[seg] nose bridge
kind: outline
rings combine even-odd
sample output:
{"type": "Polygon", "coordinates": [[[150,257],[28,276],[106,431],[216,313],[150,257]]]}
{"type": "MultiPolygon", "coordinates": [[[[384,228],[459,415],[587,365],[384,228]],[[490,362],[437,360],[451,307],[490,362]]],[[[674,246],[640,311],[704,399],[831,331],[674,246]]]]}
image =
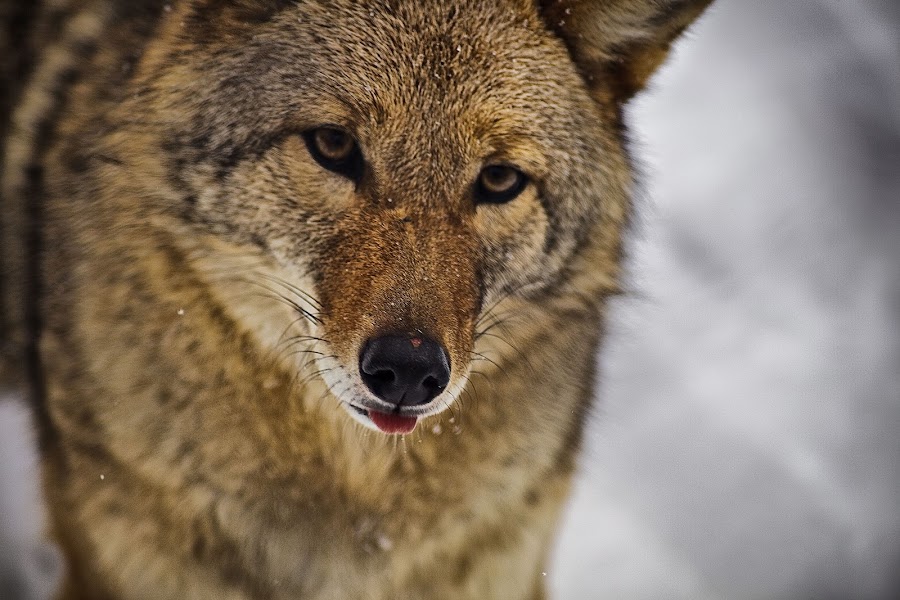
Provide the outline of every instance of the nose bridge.
{"type": "Polygon", "coordinates": [[[466,175],[466,158],[461,150],[465,145],[461,139],[463,133],[440,124],[453,121],[430,115],[431,119],[420,118],[413,125],[407,122],[389,138],[380,157],[379,180],[382,195],[410,209],[459,209],[462,183],[460,179],[466,175]]]}
{"type": "Polygon", "coordinates": [[[438,339],[446,338],[448,328],[459,327],[463,311],[473,303],[476,289],[475,274],[477,270],[475,246],[461,219],[447,208],[427,206],[397,208],[398,241],[395,255],[384,258],[391,266],[384,272],[390,281],[380,287],[383,295],[382,304],[389,308],[383,327],[411,333],[427,333],[438,339]]]}
{"type": "Polygon", "coordinates": [[[478,252],[474,226],[451,208],[399,202],[396,207],[381,201],[345,215],[340,224],[341,234],[328,244],[322,267],[320,281],[327,335],[336,351],[346,363],[354,362],[367,341],[377,337],[391,334],[428,337],[445,347],[452,365],[466,364],[472,341],[472,328],[481,299],[478,281],[478,252]]]}

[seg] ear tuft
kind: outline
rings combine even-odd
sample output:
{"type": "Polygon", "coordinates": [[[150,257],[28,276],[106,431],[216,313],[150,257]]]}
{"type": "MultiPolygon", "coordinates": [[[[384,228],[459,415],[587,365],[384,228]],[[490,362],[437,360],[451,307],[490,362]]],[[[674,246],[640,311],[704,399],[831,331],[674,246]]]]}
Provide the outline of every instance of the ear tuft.
{"type": "Polygon", "coordinates": [[[565,42],[574,60],[581,70],[592,89],[604,85],[617,103],[624,103],[645,86],[648,79],[665,59],[674,40],[702,13],[713,0],[539,0],[540,9],[547,25],[565,42]]]}

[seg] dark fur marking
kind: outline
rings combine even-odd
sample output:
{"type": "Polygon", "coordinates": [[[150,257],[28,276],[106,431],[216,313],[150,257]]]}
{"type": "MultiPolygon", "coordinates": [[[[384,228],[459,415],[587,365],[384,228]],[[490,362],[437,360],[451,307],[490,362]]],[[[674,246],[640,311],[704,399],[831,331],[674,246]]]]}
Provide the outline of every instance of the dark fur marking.
{"type": "Polygon", "coordinates": [[[63,158],[63,163],[66,168],[74,174],[85,174],[90,168],[90,159],[82,153],[77,151],[63,158]]]}
{"type": "Polygon", "coordinates": [[[670,0],[654,15],[646,22],[649,29],[655,29],[662,28],[685,11],[691,4],[700,4],[691,0],[670,0]]]}
{"type": "Polygon", "coordinates": [[[258,234],[254,233],[250,235],[250,239],[251,243],[259,248],[264,251],[268,251],[269,247],[268,243],[265,238],[258,234]]]}
{"type": "MultiPolygon", "coordinates": [[[[24,244],[26,254],[24,292],[25,297],[24,318],[27,335],[23,354],[26,380],[35,411],[38,428],[38,443],[43,450],[57,443],[58,435],[53,426],[46,405],[47,387],[40,352],[40,344],[44,324],[40,308],[43,295],[42,257],[44,244],[43,229],[44,158],[52,146],[58,121],[66,107],[69,89],[75,84],[81,74],[77,68],[68,68],[60,72],[51,92],[52,106],[38,126],[36,131],[32,153],[32,162],[26,170],[27,182],[21,196],[27,199],[24,244]]],[[[91,43],[78,43],[73,49],[77,56],[76,64],[84,64],[89,56],[96,50],[96,45],[91,43]]]]}
{"type": "Polygon", "coordinates": [[[180,444],[176,451],[176,455],[179,460],[183,460],[194,453],[198,444],[192,440],[186,440],[180,444]]]}
{"type": "Polygon", "coordinates": [[[89,158],[96,160],[105,164],[116,166],[124,166],[125,164],[122,160],[108,155],[98,154],[92,154],[89,158]]]}
{"type": "Polygon", "coordinates": [[[454,579],[458,582],[462,582],[466,580],[472,570],[472,564],[470,559],[466,556],[462,556],[457,559],[454,570],[454,579]]]}
{"type": "MultiPolygon", "coordinates": [[[[264,600],[271,597],[271,592],[267,585],[255,574],[241,568],[247,558],[243,555],[249,550],[229,537],[220,525],[214,509],[212,505],[207,512],[207,517],[197,531],[192,551],[199,550],[201,556],[205,557],[206,563],[214,567],[219,574],[221,581],[233,587],[241,589],[250,597],[264,600]]],[[[258,573],[265,573],[263,557],[259,555],[254,563],[258,565],[258,573]]]]}
{"type": "Polygon", "coordinates": [[[274,20],[283,10],[296,5],[296,0],[204,0],[197,2],[187,20],[188,27],[194,32],[193,39],[203,44],[208,44],[224,37],[223,32],[232,35],[248,28],[259,27],[274,20]]]}
{"type": "Polygon", "coordinates": [[[558,232],[559,224],[559,218],[552,203],[547,197],[543,189],[539,186],[537,192],[538,199],[548,219],[548,225],[545,237],[543,251],[546,254],[550,254],[559,245],[559,236],[558,232]]]}
{"type": "Polygon", "coordinates": [[[46,449],[55,445],[58,440],[58,435],[53,426],[46,403],[47,387],[39,348],[43,327],[43,319],[40,309],[40,300],[43,290],[41,274],[41,258],[43,250],[43,233],[41,224],[44,211],[41,199],[43,188],[43,168],[38,164],[34,164],[28,168],[27,197],[31,199],[26,208],[26,229],[24,237],[26,280],[24,286],[24,294],[26,298],[24,319],[27,335],[23,354],[25,375],[35,413],[38,430],[38,441],[41,448],[46,449]]]}
{"type": "Polygon", "coordinates": [[[273,147],[281,143],[288,137],[301,134],[293,129],[286,129],[276,132],[260,135],[249,141],[234,140],[230,142],[208,150],[207,160],[213,161],[217,167],[216,176],[219,181],[225,181],[233,170],[244,161],[258,159],[273,147]]]}
{"type": "Polygon", "coordinates": [[[204,534],[197,532],[195,536],[191,551],[195,560],[199,561],[203,561],[207,552],[207,544],[204,534]]]}
{"type": "Polygon", "coordinates": [[[84,427],[93,429],[97,425],[95,413],[87,406],[80,407],[76,416],[78,423],[84,427]]]}
{"type": "Polygon", "coordinates": [[[69,449],[88,457],[95,462],[102,464],[109,464],[114,462],[106,448],[97,442],[89,442],[79,439],[75,440],[70,438],[69,449]]]}
{"type": "Polygon", "coordinates": [[[168,386],[164,386],[157,390],[156,397],[156,401],[162,406],[168,405],[172,398],[172,394],[171,390],[168,386]]]}
{"type": "MultiPolygon", "coordinates": [[[[2,35],[0,39],[0,164],[4,164],[7,134],[11,121],[12,111],[18,100],[35,62],[35,58],[30,51],[29,42],[34,24],[37,19],[39,2],[29,2],[7,3],[2,7],[4,21],[2,35]]],[[[6,269],[0,268],[0,340],[9,340],[12,324],[7,322],[11,308],[5,306],[7,297],[5,277],[6,269]]],[[[13,364],[21,360],[21,349],[9,346],[0,349],[13,364]]],[[[6,247],[3,237],[3,228],[0,228],[0,248],[6,247]]],[[[0,264],[4,257],[0,253],[0,264]]]]}

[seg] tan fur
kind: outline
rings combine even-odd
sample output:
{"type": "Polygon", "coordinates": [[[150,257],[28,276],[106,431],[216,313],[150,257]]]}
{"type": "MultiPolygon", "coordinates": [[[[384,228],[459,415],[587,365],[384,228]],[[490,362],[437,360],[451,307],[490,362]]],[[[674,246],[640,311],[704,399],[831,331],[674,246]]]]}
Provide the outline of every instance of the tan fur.
{"type": "Polygon", "coordinates": [[[58,0],[37,11],[35,23],[57,23],[37,48],[30,77],[12,115],[2,168],[5,324],[15,335],[35,403],[52,532],[69,561],[61,598],[120,599],[544,599],[543,573],[556,522],[568,491],[590,398],[605,297],[616,293],[622,229],[628,220],[631,180],[620,108],[645,82],[676,36],[709,3],[642,0],[563,2],[448,0],[337,2],[249,0],[138,1],[58,0]],[[430,336],[446,346],[452,367],[450,386],[424,412],[414,432],[398,438],[364,429],[341,404],[365,394],[356,368],[364,342],[388,331],[430,336]],[[368,169],[359,186],[323,169],[310,156],[298,133],[325,124],[344,126],[358,138],[368,169]],[[470,187],[487,160],[515,163],[533,183],[509,204],[475,206],[470,187]]]}

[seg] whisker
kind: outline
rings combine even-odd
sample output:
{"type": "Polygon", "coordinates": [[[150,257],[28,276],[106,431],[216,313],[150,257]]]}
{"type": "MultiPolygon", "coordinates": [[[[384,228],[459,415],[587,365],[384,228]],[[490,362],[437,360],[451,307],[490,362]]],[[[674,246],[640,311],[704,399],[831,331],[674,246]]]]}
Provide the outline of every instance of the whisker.
{"type": "MultiPolygon", "coordinates": [[[[493,380],[486,374],[480,371],[474,370],[475,369],[470,369],[470,374],[473,374],[478,375],[493,383],[493,380]]],[[[469,382],[470,380],[467,376],[465,381],[469,382]]]]}
{"type": "MultiPolygon", "coordinates": [[[[483,377],[493,389],[496,385],[496,381],[488,376],[488,375],[482,372],[475,369],[470,369],[469,374],[472,375],[477,375],[483,377]]],[[[477,386],[473,382],[472,388],[477,395],[477,386]]],[[[472,380],[466,378],[470,381],[472,380]]]]}
{"type": "MultiPolygon", "coordinates": [[[[288,332],[291,329],[306,318],[305,315],[301,315],[285,327],[275,344],[276,348],[281,344],[285,336],[288,332]]],[[[293,336],[286,341],[289,341],[298,337],[312,337],[310,336],[293,336]]]]}
{"type": "Polygon", "coordinates": [[[281,286],[290,291],[296,294],[310,303],[321,309],[322,305],[319,300],[304,290],[282,279],[282,278],[265,273],[256,273],[256,275],[281,286]]]}
{"type": "Polygon", "coordinates": [[[306,369],[315,364],[318,359],[318,357],[313,356],[297,369],[291,379],[290,385],[291,389],[295,391],[302,386],[299,379],[306,369]]]}
{"type": "Polygon", "coordinates": [[[510,319],[506,318],[502,318],[496,317],[488,326],[481,330],[476,332],[475,336],[475,342],[488,332],[495,328],[500,327],[504,324],[510,319]]]}
{"type": "Polygon", "coordinates": [[[304,378],[303,382],[300,382],[299,386],[302,387],[309,383],[314,378],[328,372],[335,370],[338,367],[328,367],[330,368],[325,368],[315,371],[308,376],[304,378]]]}
{"type": "Polygon", "coordinates": [[[477,326],[483,318],[492,312],[505,300],[512,297],[519,291],[532,284],[532,282],[525,281],[514,287],[506,290],[493,302],[489,308],[483,311],[482,316],[476,321],[475,325],[477,326]]]}
{"type": "Polygon", "coordinates": [[[315,336],[303,334],[304,335],[292,336],[285,341],[290,341],[296,339],[301,339],[315,341],[327,344],[331,343],[327,339],[315,336]]]}
{"type": "Polygon", "coordinates": [[[270,293],[269,298],[280,302],[292,308],[301,314],[306,316],[307,319],[318,325],[322,325],[321,319],[304,308],[292,300],[282,295],[277,291],[257,282],[253,282],[245,279],[244,282],[253,285],[257,285],[270,293]]]}
{"type": "Polygon", "coordinates": [[[507,374],[505,368],[495,361],[484,354],[475,351],[471,351],[471,354],[479,360],[486,361],[493,365],[504,374],[507,374]]]}

